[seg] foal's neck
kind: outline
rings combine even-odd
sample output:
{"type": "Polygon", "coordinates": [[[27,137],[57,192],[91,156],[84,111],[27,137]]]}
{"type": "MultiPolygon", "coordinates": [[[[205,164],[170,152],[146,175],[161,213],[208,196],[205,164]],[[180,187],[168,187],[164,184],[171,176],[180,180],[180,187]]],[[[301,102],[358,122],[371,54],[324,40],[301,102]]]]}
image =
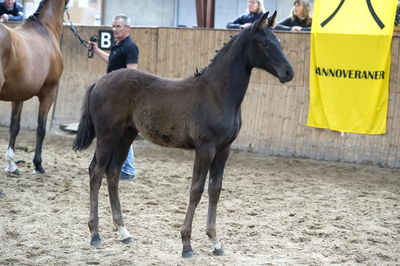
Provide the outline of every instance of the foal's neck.
{"type": "Polygon", "coordinates": [[[246,92],[249,83],[252,67],[248,65],[246,53],[248,38],[245,37],[250,33],[246,31],[241,33],[237,36],[233,37],[221,50],[216,56],[206,72],[205,73],[206,78],[208,78],[213,86],[214,91],[219,95],[222,101],[227,102],[236,109],[240,107],[246,92]]]}

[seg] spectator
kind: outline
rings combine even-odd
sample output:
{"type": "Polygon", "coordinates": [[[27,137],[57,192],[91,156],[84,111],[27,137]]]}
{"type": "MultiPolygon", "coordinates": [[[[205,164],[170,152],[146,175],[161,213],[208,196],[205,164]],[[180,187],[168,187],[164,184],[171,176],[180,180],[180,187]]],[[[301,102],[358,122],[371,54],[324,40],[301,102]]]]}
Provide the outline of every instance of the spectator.
{"type": "Polygon", "coordinates": [[[311,31],[312,18],[310,16],[311,8],[309,0],[295,0],[294,5],[291,12],[291,16],[284,19],[277,24],[274,29],[277,30],[303,31],[311,31]]]}
{"type": "Polygon", "coordinates": [[[248,0],[247,3],[247,12],[239,17],[232,21],[227,24],[227,28],[242,28],[246,27],[262,17],[262,16],[265,12],[264,3],[263,5],[263,0],[248,0]]]}
{"type": "Polygon", "coordinates": [[[23,9],[22,5],[21,5],[14,0],[4,0],[0,5],[0,18],[1,22],[14,21],[23,21],[24,19],[23,9]]]}
{"type": "MultiPolygon", "coordinates": [[[[98,55],[101,59],[107,63],[107,73],[111,72],[118,69],[125,68],[137,69],[139,52],[138,48],[129,36],[130,28],[130,18],[122,13],[113,17],[112,27],[114,38],[114,42],[111,48],[110,54],[107,53],[100,49],[95,42],[89,42],[88,47],[93,49],[94,53],[98,55]]],[[[120,176],[121,180],[135,180],[134,155],[132,146],[130,146],[127,158],[123,164],[120,176]]]]}

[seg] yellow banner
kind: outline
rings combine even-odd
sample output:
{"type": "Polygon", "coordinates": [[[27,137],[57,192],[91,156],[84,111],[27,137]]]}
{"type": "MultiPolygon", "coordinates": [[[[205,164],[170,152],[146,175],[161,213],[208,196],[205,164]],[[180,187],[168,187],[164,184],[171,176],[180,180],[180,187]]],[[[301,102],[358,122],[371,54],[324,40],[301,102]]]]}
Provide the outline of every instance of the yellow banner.
{"type": "Polygon", "coordinates": [[[336,131],[369,134],[384,134],[386,130],[386,118],[387,112],[391,46],[397,0],[315,0],[311,36],[310,61],[310,101],[307,126],[326,128],[336,131]]]}

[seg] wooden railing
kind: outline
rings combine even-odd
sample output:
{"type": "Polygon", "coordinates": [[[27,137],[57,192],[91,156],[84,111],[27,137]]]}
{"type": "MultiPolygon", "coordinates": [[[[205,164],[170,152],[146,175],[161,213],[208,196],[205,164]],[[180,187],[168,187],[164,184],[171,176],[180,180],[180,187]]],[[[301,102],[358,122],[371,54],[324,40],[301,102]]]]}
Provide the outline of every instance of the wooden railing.
{"type": "MultiPolygon", "coordinates": [[[[337,132],[313,128],[306,126],[309,96],[309,33],[278,32],[278,36],[281,40],[284,49],[295,70],[295,79],[287,84],[282,84],[265,71],[254,69],[246,97],[242,105],[243,127],[237,139],[234,143],[235,148],[275,155],[296,156],[328,160],[337,160],[362,163],[369,162],[385,166],[400,167],[400,125],[399,44],[399,35],[393,38],[387,133],[383,135],[341,134],[337,132]]],[[[178,28],[132,28],[131,35],[139,46],[140,54],[139,69],[167,78],[178,79],[194,74],[195,70],[207,66],[214,55],[214,51],[222,47],[223,43],[229,41],[229,35],[239,33],[234,30],[221,30],[178,28]]],[[[65,68],[59,87],[56,101],[49,119],[53,128],[58,128],[60,124],[79,121],[81,104],[86,88],[105,73],[106,65],[99,58],[88,59],[86,50],[71,33],[68,28],[65,28],[62,43],[65,68]]],[[[22,127],[36,128],[37,99],[32,99],[25,104],[22,119],[22,127]]],[[[0,124],[7,125],[9,121],[9,104],[0,101],[0,124]]],[[[81,35],[87,39],[98,31],[99,27],[87,27],[76,27],[81,35]]]]}

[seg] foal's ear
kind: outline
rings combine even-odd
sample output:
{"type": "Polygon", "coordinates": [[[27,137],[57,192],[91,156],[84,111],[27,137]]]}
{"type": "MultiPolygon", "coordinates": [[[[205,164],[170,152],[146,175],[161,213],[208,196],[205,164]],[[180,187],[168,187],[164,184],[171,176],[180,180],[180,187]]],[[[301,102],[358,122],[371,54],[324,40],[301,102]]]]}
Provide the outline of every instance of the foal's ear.
{"type": "Polygon", "coordinates": [[[268,27],[270,28],[274,27],[277,13],[276,9],[272,16],[268,18],[268,27]]]}
{"type": "Polygon", "coordinates": [[[266,12],[260,19],[255,22],[254,23],[251,28],[252,31],[255,32],[259,30],[262,30],[268,22],[268,20],[267,20],[269,12],[266,12]]]}

